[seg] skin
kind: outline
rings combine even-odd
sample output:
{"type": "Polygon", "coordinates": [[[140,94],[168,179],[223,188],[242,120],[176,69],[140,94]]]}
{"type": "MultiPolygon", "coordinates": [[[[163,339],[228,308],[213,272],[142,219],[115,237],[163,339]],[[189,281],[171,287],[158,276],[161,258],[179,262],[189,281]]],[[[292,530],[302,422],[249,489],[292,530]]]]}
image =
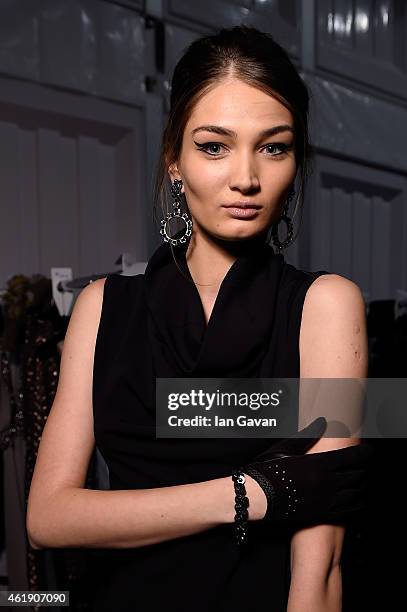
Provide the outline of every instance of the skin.
{"type": "Polygon", "coordinates": [[[271,225],[279,218],[285,200],[296,174],[294,147],[293,118],[289,110],[271,96],[234,78],[230,78],[210,90],[195,106],[184,131],[181,153],[178,162],[169,167],[170,180],[183,179],[183,188],[193,222],[193,232],[186,256],[189,269],[200,294],[208,322],[222,280],[247,240],[268,231],[271,225]],[[247,200],[259,204],[263,207],[254,219],[235,219],[221,206],[238,200],[247,200]],[[193,130],[206,125],[215,125],[233,130],[237,136],[223,135],[203,130],[193,134],[193,130]],[[285,124],[287,129],[272,136],[261,136],[261,131],[285,124]],[[211,143],[205,151],[197,149],[201,145],[211,143]],[[282,150],[281,143],[290,147],[287,151],[282,150]]]}
{"type": "MultiPolygon", "coordinates": [[[[186,256],[188,266],[201,298],[208,323],[220,285],[228,270],[249,239],[267,233],[271,225],[277,221],[297,171],[294,150],[295,134],[288,129],[272,136],[260,137],[262,131],[279,125],[294,126],[293,117],[289,110],[275,98],[231,76],[206,93],[195,106],[185,128],[179,160],[167,167],[171,180],[181,179],[188,206],[193,222],[193,231],[186,256]],[[250,200],[262,205],[260,213],[252,219],[234,219],[222,205],[237,200],[250,200]],[[193,130],[204,125],[221,126],[235,132],[235,136],[201,131],[193,134],[193,130]],[[196,143],[207,145],[207,152],[199,150],[196,143]],[[290,147],[284,152],[277,146],[280,142],[290,147]]],[[[311,285],[304,300],[299,341],[300,363],[300,378],[363,378],[367,376],[367,338],[364,299],[358,286],[348,279],[335,274],[320,275],[311,285]]],[[[291,543],[291,582],[287,612],[340,612],[342,589],[340,562],[345,528],[340,526],[319,525],[296,531],[291,543]]],[[[359,443],[358,438],[322,438],[307,452],[323,452],[359,443]]],[[[255,481],[247,477],[252,493],[251,504],[262,505],[258,495],[260,488],[255,481]]]]}

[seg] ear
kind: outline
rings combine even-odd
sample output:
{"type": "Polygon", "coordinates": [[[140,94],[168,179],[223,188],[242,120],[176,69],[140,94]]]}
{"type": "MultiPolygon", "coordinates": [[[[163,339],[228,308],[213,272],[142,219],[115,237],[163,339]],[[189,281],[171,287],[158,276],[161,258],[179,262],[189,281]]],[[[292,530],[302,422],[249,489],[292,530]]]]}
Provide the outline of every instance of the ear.
{"type": "Polygon", "coordinates": [[[168,168],[168,173],[171,181],[172,183],[175,179],[179,180],[182,180],[181,177],[178,167],[176,163],[172,163],[168,168]]]}

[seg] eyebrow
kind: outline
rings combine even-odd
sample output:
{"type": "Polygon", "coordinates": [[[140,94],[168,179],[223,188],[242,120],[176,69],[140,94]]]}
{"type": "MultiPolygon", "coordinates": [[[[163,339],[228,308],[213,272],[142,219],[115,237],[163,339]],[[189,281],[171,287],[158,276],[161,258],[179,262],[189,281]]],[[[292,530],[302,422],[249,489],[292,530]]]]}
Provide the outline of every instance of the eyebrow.
{"type": "MultiPolygon", "coordinates": [[[[204,125],[196,128],[190,132],[192,136],[200,131],[206,131],[217,134],[225,136],[229,136],[237,138],[236,132],[227,128],[221,126],[211,125],[204,125]]],[[[259,134],[260,138],[272,136],[279,133],[286,131],[291,131],[294,135],[294,129],[290,125],[286,124],[281,124],[264,130],[259,134]]]]}

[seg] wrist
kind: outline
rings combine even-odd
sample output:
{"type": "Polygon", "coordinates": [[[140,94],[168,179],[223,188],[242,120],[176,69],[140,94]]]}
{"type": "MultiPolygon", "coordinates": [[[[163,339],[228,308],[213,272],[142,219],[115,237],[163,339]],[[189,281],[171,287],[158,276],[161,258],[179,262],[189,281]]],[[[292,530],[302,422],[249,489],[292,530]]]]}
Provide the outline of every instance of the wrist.
{"type": "Polygon", "coordinates": [[[249,499],[249,506],[248,510],[249,514],[249,521],[254,521],[263,519],[266,513],[267,507],[267,499],[265,494],[263,490],[257,482],[249,475],[245,474],[246,480],[246,486],[247,496],[249,499]]]}
{"type": "Polygon", "coordinates": [[[221,494],[217,497],[221,502],[219,509],[218,522],[224,524],[231,524],[234,522],[235,510],[234,506],[235,502],[235,497],[234,484],[231,476],[220,478],[215,481],[221,490],[221,494]]]}
{"type": "MultiPolygon", "coordinates": [[[[235,515],[235,491],[232,476],[216,479],[216,486],[222,490],[222,495],[218,495],[222,502],[218,510],[219,513],[217,519],[219,523],[226,523],[233,524],[235,515]]],[[[254,521],[263,519],[267,509],[267,499],[264,492],[258,483],[250,476],[245,473],[246,483],[245,481],[246,492],[249,502],[248,512],[249,516],[249,521],[254,521]]]]}

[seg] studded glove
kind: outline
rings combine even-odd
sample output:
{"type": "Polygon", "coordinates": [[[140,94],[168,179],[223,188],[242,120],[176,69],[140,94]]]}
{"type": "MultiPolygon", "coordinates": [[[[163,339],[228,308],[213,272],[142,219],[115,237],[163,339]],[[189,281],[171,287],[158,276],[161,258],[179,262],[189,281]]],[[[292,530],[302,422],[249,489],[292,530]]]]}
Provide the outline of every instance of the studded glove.
{"type": "Polygon", "coordinates": [[[262,520],[268,520],[274,523],[291,525],[298,524],[341,523],[362,509],[365,486],[365,479],[368,461],[373,449],[363,444],[324,452],[305,454],[323,434],[327,424],[326,419],[320,416],[294,438],[289,438],[278,443],[259,455],[249,464],[238,470],[252,477],[262,488],[267,498],[267,511],[262,520]]]}

